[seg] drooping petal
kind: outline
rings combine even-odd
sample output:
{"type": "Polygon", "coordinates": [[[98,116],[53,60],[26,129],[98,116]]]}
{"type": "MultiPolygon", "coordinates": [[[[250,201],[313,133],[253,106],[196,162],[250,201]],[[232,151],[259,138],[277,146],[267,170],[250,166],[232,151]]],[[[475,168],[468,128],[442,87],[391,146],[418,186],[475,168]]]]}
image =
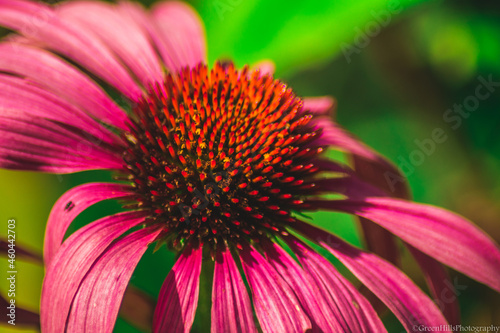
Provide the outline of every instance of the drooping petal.
{"type": "Polygon", "coordinates": [[[421,268],[433,297],[436,304],[440,309],[450,325],[460,325],[460,313],[458,301],[457,291],[451,281],[449,275],[442,264],[411,246],[407,245],[408,248],[415,259],[421,268]]]}
{"type": "MultiPolygon", "coordinates": [[[[444,315],[450,325],[458,325],[460,321],[458,299],[455,295],[454,287],[451,283],[449,275],[440,263],[411,246],[406,244],[411,253],[416,260],[424,274],[428,285],[436,303],[444,315]]],[[[379,164],[371,163],[367,160],[353,155],[353,160],[357,177],[393,197],[410,200],[411,196],[409,186],[405,177],[396,169],[389,170],[384,168],[379,164]]],[[[399,251],[395,243],[394,236],[387,230],[365,218],[359,217],[368,249],[376,254],[398,266],[399,266],[399,251]]],[[[375,189],[368,189],[365,194],[374,193],[375,189]]]]}
{"type": "MultiPolygon", "coordinates": [[[[370,191],[365,191],[366,186],[379,188],[375,195],[385,196],[387,195],[405,197],[409,193],[405,179],[400,173],[395,166],[370,148],[362,143],[349,133],[331,120],[330,117],[318,117],[312,120],[314,124],[323,130],[322,136],[319,141],[324,144],[331,145],[352,155],[354,166],[354,173],[357,177],[348,180],[357,182],[355,187],[344,186],[350,193],[346,195],[367,196],[370,191]]],[[[365,235],[368,248],[398,266],[399,260],[398,250],[393,237],[384,230],[379,227],[368,222],[361,218],[360,221],[365,235]]]]}
{"type": "Polygon", "coordinates": [[[112,242],[129,229],[144,221],[145,214],[141,212],[126,212],[102,218],[78,230],[67,239],[54,257],[47,269],[42,288],[41,303],[41,328],[43,332],[64,332],[73,301],[81,283],[93,265],[112,242]]]}
{"type": "Polygon", "coordinates": [[[73,60],[107,81],[131,99],[136,101],[141,95],[141,90],[107,47],[99,40],[91,37],[88,33],[73,26],[67,20],[61,19],[52,8],[43,4],[24,0],[0,0],[0,25],[4,26],[17,31],[35,41],[39,42],[73,60]]]}
{"type": "Polygon", "coordinates": [[[393,235],[385,229],[376,224],[375,224],[368,220],[360,218],[360,222],[364,237],[365,242],[368,249],[372,252],[387,260],[396,266],[400,266],[400,252],[393,235]]]}
{"type": "Polygon", "coordinates": [[[401,322],[408,332],[413,332],[415,325],[426,327],[438,327],[443,324],[444,331],[449,332],[447,323],[442,314],[433,302],[403,273],[391,264],[375,255],[353,247],[339,238],[304,222],[298,221],[293,225],[296,230],[328,250],[335,256],[366,286],[381,300],[385,303],[401,322]]]}
{"type": "Polygon", "coordinates": [[[370,148],[362,143],[349,133],[331,120],[329,117],[322,116],[320,117],[315,117],[311,120],[311,124],[314,125],[323,130],[322,134],[318,141],[314,142],[320,145],[329,145],[345,152],[361,156],[362,157],[380,163],[388,164],[389,162],[384,159],[370,148]]]}
{"type": "MultiPolygon", "coordinates": [[[[409,190],[405,179],[394,165],[383,157],[370,148],[359,141],[352,135],[332,121],[330,117],[317,117],[313,119],[313,123],[323,130],[319,143],[330,145],[352,154],[355,170],[353,174],[357,177],[349,177],[346,182],[356,182],[355,187],[348,184],[344,187],[347,191],[351,191],[347,195],[351,197],[356,196],[362,197],[371,195],[380,196],[390,195],[405,198],[409,197],[409,190]]],[[[368,222],[361,218],[360,220],[364,233],[367,235],[366,240],[368,248],[397,265],[399,264],[399,257],[397,247],[392,236],[384,230],[368,222]]]]}
{"type": "Polygon", "coordinates": [[[153,7],[152,14],[157,29],[152,33],[152,37],[159,36],[160,38],[154,41],[168,69],[177,71],[186,66],[194,67],[200,63],[206,63],[206,45],[204,28],[201,19],[195,11],[188,5],[182,2],[174,1],[159,3],[153,7]]]}
{"type": "Polygon", "coordinates": [[[400,252],[395,240],[395,236],[383,228],[371,222],[371,221],[360,218],[361,228],[363,232],[366,245],[369,250],[392,263],[397,266],[400,266],[400,252]]]}
{"type": "MultiPolygon", "coordinates": [[[[434,297],[444,314],[450,324],[459,324],[458,301],[456,297],[449,297],[448,293],[451,293],[453,288],[448,275],[442,266],[432,258],[424,254],[420,251],[408,245],[407,246],[417,261],[425,275],[427,282],[434,297]],[[441,301],[443,292],[447,302],[441,301]]],[[[362,200],[369,196],[386,196],[390,187],[385,181],[373,181],[377,177],[367,178],[365,182],[359,178],[363,176],[362,172],[358,169],[355,174],[350,174],[346,177],[323,180],[320,185],[327,191],[339,191],[354,200],[362,200]]],[[[394,235],[387,230],[369,220],[364,218],[360,218],[365,236],[368,249],[385,259],[398,266],[399,262],[399,251],[394,241],[394,235]]],[[[403,197],[409,197],[406,187],[402,183],[398,191],[393,194],[403,197]]]]}
{"type": "Polygon", "coordinates": [[[344,129],[337,124],[333,122],[329,116],[320,116],[312,118],[311,125],[323,130],[320,138],[314,143],[321,145],[333,146],[334,148],[356,156],[364,160],[375,169],[379,170],[383,170],[384,177],[395,189],[395,183],[400,182],[402,178],[394,165],[369,147],[364,144],[344,129]]]}
{"type": "Polygon", "coordinates": [[[53,257],[61,245],[67,229],[74,219],[84,210],[98,202],[104,200],[129,196],[132,192],[130,187],[125,185],[106,183],[91,183],[78,186],[68,191],[59,198],[53,207],[49,216],[46,229],[44,241],[44,261],[47,267],[49,265],[53,257]]]}
{"type": "Polygon", "coordinates": [[[353,162],[356,175],[360,180],[373,186],[386,193],[387,196],[395,197],[409,200],[411,197],[410,189],[407,181],[405,177],[394,165],[385,163],[376,163],[376,161],[368,160],[355,154],[353,157],[353,162]]]}
{"type": "Polygon", "coordinates": [[[323,158],[318,158],[311,160],[314,165],[314,166],[318,167],[321,172],[331,173],[335,173],[339,174],[339,176],[345,175],[349,175],[353,173],[353,170],[348,166],[339,162],[323,158]]]}
{"type": "MultiPolygon", "coordinates": [[[[356,155],[352,155],[352,161],[355,172],[356,178],[359,178],[360,182],[371,184],[380,191],[383,197],[385,192],[388,196],[399,196],[404,199],[409,199],[409,189],[405,178],[399,172],[396,168],[388,169],[387,165],[375,162],[356,155]],[[394,173],[394,177],[389,176],[394,173]],[[398,182],[393,182],[394,178],[398,182]]],[[[396,243],[395,236],[385,229],[378,225],[362,217],[358,217],[363,235],[363,238],[367,249],[398,267],[401,267],[400,251],[396,243]]],[[[384,306],[376,296],[367,289],[363,287],[362,291],[378,311],[383,311],[384,306]]]]}
{"type": "Polygon", "coordinates": [[[355,176],[356,175],[344,175],[340,177],[322,179],[317,182],[316,189],[325,193],[332,193],[332,192],[344,195],[350,199],[355,200],[362,200],[369,196],[385,196],[385,193],[362,181],[355,176]]]}
{"type": "Polygon", "coordinates": [[[254,321],[252,307],[247,291],[240,274],[237,266],[228,247],[226,249],[218,251],[215,264],[214,277],[212,293],[211,328],[212,333],[218,332],[222,333],[227,332],[257,332],[254,321]]]}
{"type": "Polygon", "coordinates": [[[193,323],[198,302],[199,290],[199,282],[201,270],[202,256],[203,245],[196,246],[188,245],[184,250],[165,280],[159,294],[158,301],[155,311],[153,322],[153,333],[166,333],[189,332],[193,323]]]}
{"type": "Polygon", "coordinates": [[[443,209],[427,205],[413,203],[398,199],[374,197],[362,201],[356,200],[346,200],[323,202],[315,207],[341,211],[364,217],[380,225],[409,244],[439,261],[500,292],[500,251],[497,244],[487,235],[469,221],[462,217],[443,209]]]}
{"type": "Polygon", "coordinates": [[[161,230],[158,226],[152,226],[132,233],[111,244],[92,266],[82,282],[74,299],[67,325],[67,332],[100,332],[104,333],[113,332],[114,325],[119,311],[122,299],[130,278],[136,266],[150,243],[154,241],[161,230]]]}
{"type": "Polygon", "coordinates": [[[333,117],[335,108],[335,101],[332,97],[328,96],[324,96],[320,97],[307,97],[302,100],[304,104],[302,109],[306,111],[310,111],[313,115],[321,115],[333,117]]]}
{"type": "Polygon", "coordinates": [[[105,152],[86,138],[75,133],[79,130],[37,117],[29,117],[21,116],[22,120],[9,117],[0,117],[0,166],[7,169],[40,171],[58,173],[66,173],[96,169],[122,169],[123,162],[118,155],[105,152]]]}
{"type": "Polygon", "coordinates": [[[21,116],[32,117],[39,117],[72,126],[80,132],[85,134],[97,144],[106,143],[112,146],[118,146],[118,137],[86,113],[78,108],[57,96],[41,88],[34,85],[28,80],[7,75],[0,75],[0,115],[21,118],[21,116]]]}
{"type": "Polygon", "coordinates": [[[319,289],[319,293],[328,298],[331,305],[335,305],[337,309],[336,315],[343,327],[342,331],[363,332],[386,332],[385,328],[370,303],[325,259],[309,247],[294,237],[288,236],[284,238],[303,266],[313,277],[319,289]]]}
{"type": "Polygon", "coordinates": [[[320,287],[310,274],[310,271],[302,269],[298,263],[285,251],[281,247],[274,243],[268,242],[262,244],[266,256],[269,262],[287,283],[291,286],[304,309],[311,321],[313,332],[340,332],[345,330],[342,314],[338,310],[337,305],[333,302],[329,303],[322,292],[320,287]]]}
{"type": "Polygon", "coordinates": [[[93,1],[73,1],[64,3],[57,8],[60,16],[66,19],[83,30],[90,31],[114,52],[127,66],[141,82],[146,87],[156,82],[161,82],[163,79],[163,74],[161,66],[155,51],[147,38],[147,34],[139,24],[130,16],[126,13],[120,11],[118,6],[106,3],[93,1]]]}
{"type": "MultiPolygon", "coordinates": [[[[330,178],[321,180],[316,188],[326,192],[335,192],[346,196],[351,199],[363,200],[366,196],[386,196],[386,193],[359,179],[356,173],[352,172],[344,177],[330,178]]],[[[370,221],[361,218],[360,221],[365,236],[364,238],[368,249],[399,267],[399,250],[395,242],[394,236],[386,230],[370,221]]]]}
{"type": "MultiPolygon", "coordinates": [[[[0,167],[5,169],[44,172],[60,174],[99,169],[112,169],[117,167],[106,164],[91,164],[80,162],[76,162],[74,163],[68,162],[68,154],[59,154],[56,156],[49,156],[45,151],[42,155],[38,152],[22,152],[22,150],[29,146],[24,143],[21,148],[13,150],[10,148],[6,148],[0,147],[0,167]]],[[[43,146],[38,146],[39,151],[45,149],[43,146]]]]}
{"type": "MultiPolygon", "coordinates": [[[[395,168],[387,169],[386,165],[375,163],[360,157],[353,155],[353,162],[356,174],[360,180],[370,184],[391,196],[395,197],[399,197],[403,199],[410,199],[409,190],[406,180],[395,168]],[[398,182],[391,182],[392,178],[387,175],[391,173],[398,176],[398,182]]],[[[397,266],[400,266],[400,259],[399,250],[396,244],[394,237],[390,232],[366,219],[359,217],[360,222],[366,244],[368,249],[397,266]]]]}
{"type": "Polygon", "coordinates": [[[276,271],[253,247],[246,245],[240,252],[240,256],[243,268],[249,285],[252,291],[254,307],[263,332],[303,332],[312,327],[307,316],[302,309],[300,304],[289,285],[282,279],[276,271]]]}
{"type": "Polygon", "coordinates": [[[1,165],[6,168],[55,172],[71,172],[91,169],[106,168],[121,168],[123,162],[121,158],[121,144],[117,136],[97,122],[84,112],[62,100],[57,96],[34,85],[27,80],[5,75],[0,75],[0,129],[2,133],[0,141],[0,158],[6,162],[1,165]]]}
{"type": "Polygon", "coordinates": [[[80,108],[103,122],[122,129],[126,129],[126,122],[127,116],[105,93],[99,86],[78,70],[54,55],[44,50],[21,44],[22,43],[5,42],[0,44],[0,70],[6,72],[18,75],[26,78],[57,95],[65,99],[65,101],[80,108]]]}

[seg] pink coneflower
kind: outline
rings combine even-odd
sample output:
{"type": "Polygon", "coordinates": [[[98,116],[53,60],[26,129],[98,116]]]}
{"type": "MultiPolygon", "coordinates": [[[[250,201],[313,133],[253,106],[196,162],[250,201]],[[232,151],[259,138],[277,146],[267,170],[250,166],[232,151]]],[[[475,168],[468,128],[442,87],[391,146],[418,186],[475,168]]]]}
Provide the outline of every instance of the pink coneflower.
{"type": "Polygon", "coordinates": [[[270,67],[237,69],[228,61],[207,68],[203,24],[189,6],[178,2],[160,3],[149,12],[131,3],[70,2],[53,8],[38,3],[15,0],[0,0],[0,24],[21,34],[0,43],[0,105],[1,115],[0,166],[11,169],[66,173],[95,169],[112,169],[124,183],[89,183],[74,188],[59,198],[50,215],[46,232],[44,258],[47,268],[41,298],[41,324],[43,332],[112,332],[128,279],[149,245],[166,243],[180,254],[160,291],[153,322],[153,332],[185,332],[191,329],[197,306],[200,277],[205,261],[214,260],[211,330],[217,332],[289,332],[380,332],[385,330],[371,303],[326,259],[319,255],[306,240],[326,248],[393,312],[409,332],[422,327],[442,327],[457,320],[454,303],[441,309],[387,258],[381,247],[391,247],[391,233],[406,243],[422,267],[436,300],[448,287],[446,273],[438,261],[500,291],[500,250],[488,236],[463,218],[439,208],[388,197],[367,170],[391,170],[390,164],[342,130],[331,118],[332,100],[328,98],[302,99],[270,73],[270,67]],[[363,217],[365,225],[379,225],[366,235],[379,254],[357,248],[303,220],[302,212],[330,209],[363,217]],[[63,241],[67,228],[77,215],[90,206],[105,199],[120,199],[128,210],[92,222],[63,241]],[[326,158],[324,151],[329,148],[342,150],[355,155],[363,167],[356,171],[326,158]],[[104,92],[104,87],[118,91],[131,107],[126,112],[104,92]]]}

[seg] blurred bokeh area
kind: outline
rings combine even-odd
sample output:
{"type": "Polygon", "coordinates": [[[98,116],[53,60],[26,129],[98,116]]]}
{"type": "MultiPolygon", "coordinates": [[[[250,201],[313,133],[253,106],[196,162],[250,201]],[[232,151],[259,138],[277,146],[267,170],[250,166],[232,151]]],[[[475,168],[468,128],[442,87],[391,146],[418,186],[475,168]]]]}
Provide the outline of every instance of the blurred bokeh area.
{"type": "MultiPolygon", "coordinates": [[[[335,117],[340,124],[395,163],[407,177],[415,201],[441,206],[467,217],[499,242],[500,234],[500,1],[450,0],[442,1],[398,0],[321,0],[310,1],[288,0],[226,0],[202,1],[191,1],[206,25],[209,65],[220,59],[234,61],[238,67],[266,59],[273,61],[276,67],[276,76],[292,87],[299,96],[334,96],[337,102],[335,117]]],[[[60,176],[1,170],[0,175],[0,235],[6,237],[8,219],[16,219],[16,243],[38,253],[42,253],[45,224],[52,205],[67,190],[81,183],[111,180],[111,173],[99,171],[60,176]]],[[[461,309],[463,325],[500,326],[500,297],[492,290],[450,269],[452,277],[460,287],[457,295],[461,309]]],[[[131,283],[154,301],[163,282],[175,259],[175,255],[163,248],[153,254],[152,248],[142,260],[132,278],[131,283]]],[[[44,271],[40,264],[18,259],[17,303],[35,312],[39,312],[39,298],[44,271]]],[[[338,234],[355,245],[364,246],[355,220],[339,214],[324,214],[313,215],[315,223],[338,234]]],[[[120,211],[119,204],[104,201],[80,215],[69,232],[100,217],[120,211]]],[[[423,275],[402,245],[404,271],[427,292],[423,275]]],[[[210,315],[209,298],[202,290],[200,307],[193,332],[207,332],[207,327],[202,325],[210,315]]],[[[115,332],[147,332],[147,328],[135,327],[120,317],[115,332]]],[[[7,258],[2,256],[0,266],[0,293],[6,295],[7,258]]],[[[402,327],[391,314],[384,317],[389,332],[402,332],[402,327]]],[[[2,323],[0,327],[1,332],[19,332],[11,329],[2,323]]],[[[144,6],[151,6],[153,2],[145,1],[144,6]]]]}

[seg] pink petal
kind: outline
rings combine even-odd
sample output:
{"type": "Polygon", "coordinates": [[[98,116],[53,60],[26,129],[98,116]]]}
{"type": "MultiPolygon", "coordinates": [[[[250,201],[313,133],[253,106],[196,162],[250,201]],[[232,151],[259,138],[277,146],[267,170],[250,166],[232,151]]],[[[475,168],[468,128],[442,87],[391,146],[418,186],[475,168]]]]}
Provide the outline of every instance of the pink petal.
{"type": "Polygon", "coordinates": [[[201,270],[202,256],[202,245],[194,248],[191,244],[184,250],[164,282],[160,292],[153,320],[153,332],[157,333],[176,332],[189,332],[193,323],[197,306],[199,293],[199,282],[201,270]]]}
{"type": "MultiPolygon", "coordinates": [[[[328,193],[335,192],[346,196],[351,199],[362,200],[368,196],[387,196],[385,192],[361,180],[355,172],[351,171],[342,177],[322,179],[317,185],[316,189],[328,193]]],[[[395,242],[394,236],[390,232],[366,219],[360,218],[361,226],[365,236],[365,241],[369,250],[399,267],[399,250],[395,242]]],[[[324,163],[323,169],[330,170],[338,172],[338,165],[330,161],[324,163]]]]}
{"type": "MultiPolygon", "coordinates": [[[[411,253],[416,260],[424,274],[428,285],[435,301],[447,320],[452,325],[458,325],[460,321],[458,299],[454,293],[454,288],[444,267],[437,261],[411,246],[406,244],[411,253]]],[[[386,192],[390,196],[410,200],[411,198],[410,191],[405,177],[396,169],[388,170],[383,168],[379,165],[370,162],[354,155],[353,159],[356,171],[356,175],[361,179],[381,190],[386,192]]],[[[399,250],[395,242],[394,237],[390,232],[378,225],[365,218],[360,218],[361,224],[367,245],[368,249],[385,259],[399,266],[399,250]]],[[[367,193],[371,192],[375,192],[375,190],[368,190],[367,193]]]]}
{"type": "MultiPolygon", "coordinates": [[[[355,163],[355,174],[346,179],[340,179],[332,181],[344,183],[337,185],[343,188],[346,195],[352,198],[362,198],[369,195],[386,196],[387,194],[399,196],[404,198],[409,195],[409,190],[407,186],[406,180],[400,173],[394,165],[352,136],[352,135],[341,128],[328,117],[319,117],[313,119],[317,126],[323,129],[322,137],[320,139],[320,143],[331,145],[353,154],[353,159],[355,163]],[[378,187],[378,190],[373,187],[378,187]]],[[[368,222],[361,218],[360,221],[365,234],[368,248],[397,265],[399,264],[399,256],[396,244],[392,236],[384,230],[368,222]]]]}
{"type": "Polygon", "coordinates": [[[138,23],[129,15],[125,12],[120,11],[118,6],[101,2],[85,1],[74,1],[64,3],[57,8],[59,15],[80,29],[91,32],[95,35],[94,39],[99,39],[113,51],[128,66],[143,85],[148,86],[154,83],[163,81],[163,72],[158,58],[155,51],[149,41],[147,34],[138,23]]]}
{"type": "Polygon", "coordinates": [[[0,24],[11,29],[16,30],[27,37],[45,44],[50,48],[75,61],[107,81],[131,99],[136,101],[141,95],[141,90],[128,74],[125,69],[103,43],[89,34],[61,18],[49,7],[40,3],[20,0],[0,0],[0,24]]]}
{"type": "Polygon", "coordinates": [[[252,247],[247,245],[240,252],[240,256],[243,268],[249,285],[252,291],[254,307],[263,332],[303,332],[312,327],[307,316],[302,309],[299,302],[288,284],[283,280],[272,266],[252,247]]]}
{"type": "MultiPolygon", "coordinates": [[[[399,173],[397,169],[393,167],[387,170],[387,165],[379,164],[357,156],[353,156],[354,167],[357,175],[361,180],[372,185],[391,196],[400,197],[404,199],[410,199],[409,190],[405,177],[399,173]],[[399,181],[394,183],[391,177],[387,176],[392,173],[399,181]]],[[[360,222],[368,249],[378,255],[396,265],[400,267],[400,253],[394,237],[390,232],[366,219],[359,217],[360,222]]]]}
{"type": "Polygon", "coordinates": [[[27,120],[30,117],[39,117],[72,126],[80,132],[84,132],[89,138],[87,141],[93,140],[95,145],[99,145],[101,142],[116,147],[120,146],[118,137],[84,112],[73,105],[63,100],[59,97],[34,85],[30,81],[23,79],[6,75],[0,75],[0,116],[12,116],[17,118],[25,115],[27,120]]]}
{"type": "Polygon", "coordinates": [[[161,230],[156,225],[135,232],[120,239],[108,247],[93,265],[82,282],[74,299],[67,327],[67,332],[113,332],[114,326],[120,307],[126,287],[135,268],[150,243],[154,241],[161,230]]]}
{"type": "Polygon", "coordinates": [[[315,115],[322,115],[331,117],[334,116],[334,110],[336,106],[335,100],[329,96],[324,96],[320,97],[307,97],[302,100],[304,104],[302,109],[310,112],[315,115]]]}
{"type": "Polygon", "coordinates": [[[170,2],[161,2],[154,6],[152,13],[153,18],[156,25],[156,33],[152,34],[153,38],[158,35],[160,39],[154,40],[166,66],[168,69],[177,71],[186,66],[194,67],[200,63],[206,63],[206,53],[205,34],[203,24],[201,19],[195,11],[188,5],[182,2],[174,1],[170,2]]]}
{"type": "MultiPolygon", "coordinates": [[[[346,194],[350,199],[363,200],[368,196],[385,196],[383,189],[387,190],[387,183],[383,182],[372,181],[377,177],[368,177],[366,181],[371,181],[374,187],[356,177],[363,176],[357,168],[357,176],[352,174],[344,178],[330,179],[322,181],[321,184],[326,190],[332,191],[336,191],[340,188],[342,193],[346,194]]],[[[362,226],[368,247],[371,251],[396,265],[399,265],[399,251],[394,241],[394,235],[379,225],[367,219],[361,218],[362,226]]],[[[433,259],[429,257],[413,247],[408,246],[412,255],[416,258],[426,277],[429,286],[436,300],[442,300],[442,293],[449,294],[451,292],[449,276],[441,265],[433,259]]],[[[445,316],[450,324],[459,324],[458,304],[456,296],[451,298],[447,295],[446,302],[440,301],[439,304],[445,316]]],[[[404,182],[400,187],[400,191],[393,193],[405,197],[409,196],[404,182]]]]}
{"type": "Polygon", "coordinates": [[[64,332],[74,298],[82,282],[92,266],[106,250],[110,244],[126,231],[144,221],[144,213],[136,212],[126,212],[100,219],[80,229],[70,236],[64,243],[48,266],[42,289],[41,302],[41,328],[43,332],[64,332]]]}
{"type": "Polygon", "coordinates": [[[421,268],[423,272],[435,302],[442,312],[450,325],[460,325],[460,315],[457,292],[451,281],[449,275],[445,269],[440,263],[416,249],[408,245],[407,246],[421,268]]]}
{"type": "Polygon", "coordinates": [[[14,169],[35,170],[53,172],[71,172],[99,168],[121,168],[123,162],[120,155],[122,150],[118,137],[86,114],[52,94],[36,86],[24,79],[4,75],[0,75],[0,116],[2,120],[0,127],[2,134],[0,141],[0,156],[3,161],[1,166],[14,169]]]}
{"type": "Polygon", "coordinates": [[[328,117],[324,116],[314,117],[311,121],[311,125],[319,128],[323,130],[321,137],[315,141],[315,144],[332,146],[337,149],[362,158],[366,160],[376,168],[386,171],[385,177],[392,183],[399,181],[399,173],[392,163],[361,142],[352,135],[342,128],[328,117]]]}
{"type": "Polygon", "coordinates": [[[125,185],[104,183],[91,183],[78,186],[68,191],[59,198],[53,207],[49,216],[45,233],[44,248],[44,261],[46,266],[48,266],[62,243],[68,227],[79,214],[89,207],[96,203],[104,200],[129,196],[133,194],[131,187],[125,185]]]}
{"type": "Polygon", "coordinates": [[[231,254],[230,250],[227,248],[217,252],[212,293],[211,332],[243,332],[257,332],[254,321],[252,307],[247,291],[235,262],[231,254]]]}
{"type": "Polygon", "coordinates": [[[367,248],[372,252],[385,259],[397,266],[400,266],[400,251],[396,243],[394,235],[389,232],[385,229],[376,224],[372,223],[371,221],[360,218],[361,226],[367,248]]]}
{"type": "MultiPolygon", "coordinates": [[[[295,229],[327,249],[335,256],[366,286],[381,300],[385,303],[401,322],[408,332],[413,332],[415,325],[426,327],[436,327],[442,325],[446,328],[447,323],[442,314],[431,300],[403,273],[386,261],[373,254],[358,249],[348,244],[339,238],[304,222],[297,221],[294,225],[295,229]]],[[[447,329],[442,331],[451,332],[447,329]]]]}
{"type": "Polygon", "coordinates": [[[384,192],[389,196],[409,200],[411,197],[409,186],[406,179],[394,165],[390,163],[378,163],[377,161],[369,160],[359,156],[355,155],[353,157],[354,167],[358,178],[362,181],[372,185],[373,186],[384,192]]]}
{"type": "Polygon", "coordinates": [[[322,145],[330,145],[336,147],[341,150],[357,155],[361,156],[370,160],[382,160],[380,156],[373,151],[373,150],[362,143],[327,117],[316,117],[312,119],[311,124],[323,129],[323,132],[317,144],[322,145]]]}
{"type": "Polygon", "coordinates": [[[0,117],[0,166],[4,168],[22,170],[29,170],[59,173],[65,173],[96,169],[122,169],[123,162],[119,157],[108,152],[103,152],[99,147],[74,133],[77,129],[65,128],[38,117],[21,117],[26,119],[13,119],[9,117],[0,117]]]}
{"type": "Polygon", "coordinates": [[[345,326],[342,317],[342,313],[338,311],[337,305],[331,299],[327,300],[322,292],[320,287],[311,275],[309,270],[305,270],[278,245],[271,242],[265,242],[262,245],[269,262],[287,283],[291,286],[309,318],[311,320],[313,332],[340,332],[344,330],[345,326]]]}
{"type": "Polygon", "coordinates": [[[349,200],[322,202],[319,207],[346,212],[366,218],[378,224],[424,253],[447,265],[500,292],[500,251],[497,244],[487,235],[469,221],[457,215],[442,209],[428,205],[413,203],[398,199],[373,197],[367,198],[363,201],[349,200]]]}
{"type": "Polygon", "coordinates": [[[324,193],[332,193],[332,192],[344,195],[348,198],[354,200],[362,200],[368,196],[387,196],[384,192],[362,181],[353,174],[334,178],[326,178],[316,182],[316,189],[324,193]]]}
{"type": "Polygon", "coordinates": [[[328,261],[295,237],[289,236],[285,239],[292,250],[297,256],[302,265],[313,277],[318,287],[318,293],[326,296],[342,326],[342,331],[363,332],[385,332],[386,330],[376,313],[368,301],[340,274],[337,271],[328,261]]]}
{"type": "Polygon", "coordinates": [[[127,129],[126,122],[128,118],[125,112],[118,107],[105,93],[99,86],[81,72],[52,54],[44,50],[17,43],[4,42],[0,44],[0,70],[25,77],[62,98],[70,104],[76,106],[100,120],[121,129],[127,129]]]}
{"type": "MultiPolygon", "coordinates": [[[[0,146],[0,167],[6,169],[28,171],[34,171],[60,174],[71,173],[89,170],[104,169],[117,169],[117,166],[113,166],[105,164],[87,163],[70,163],[66,158],[67,154],[61,154],[60,156],[52,157],[45,154],[39,154],[36,152],[30,152],[26,153],[18,150],[6,149],[0,146]]],[[[40,146],[38,149],[45,149],[40,146]]]]}

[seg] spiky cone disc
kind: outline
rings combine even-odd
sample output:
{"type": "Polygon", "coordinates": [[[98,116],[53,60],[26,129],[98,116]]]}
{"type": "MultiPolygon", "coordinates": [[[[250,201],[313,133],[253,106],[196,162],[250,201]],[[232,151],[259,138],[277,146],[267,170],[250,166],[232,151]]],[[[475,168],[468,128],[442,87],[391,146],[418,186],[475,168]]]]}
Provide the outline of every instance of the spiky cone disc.
{"type": "Polygon", "coordinates": [[[138,208],[151,211],[150,223],[164,224],[166,239],[175,247],[194,237],[206,244],[214,245],[221,240],[238,245],[240,240],[257,241],[261,237],[284,231],[286,226],[293,222],[292,211],[299,211],[304,208],[303,197],[311,192],[312,182],[318,169],[312,162],[323,149],[313,144],[319,132],[308,124],[313,115],[302,111],[302,101],[284,83],[245,67],[239,71],[231,64],[217,63],[211,71],[204,65],[182,70],[179,74],[168,74],[163,84],[154,86],[133,110],[133,123],[123,137],[129,143],[123,157],[138,197],[138,208]]]}

